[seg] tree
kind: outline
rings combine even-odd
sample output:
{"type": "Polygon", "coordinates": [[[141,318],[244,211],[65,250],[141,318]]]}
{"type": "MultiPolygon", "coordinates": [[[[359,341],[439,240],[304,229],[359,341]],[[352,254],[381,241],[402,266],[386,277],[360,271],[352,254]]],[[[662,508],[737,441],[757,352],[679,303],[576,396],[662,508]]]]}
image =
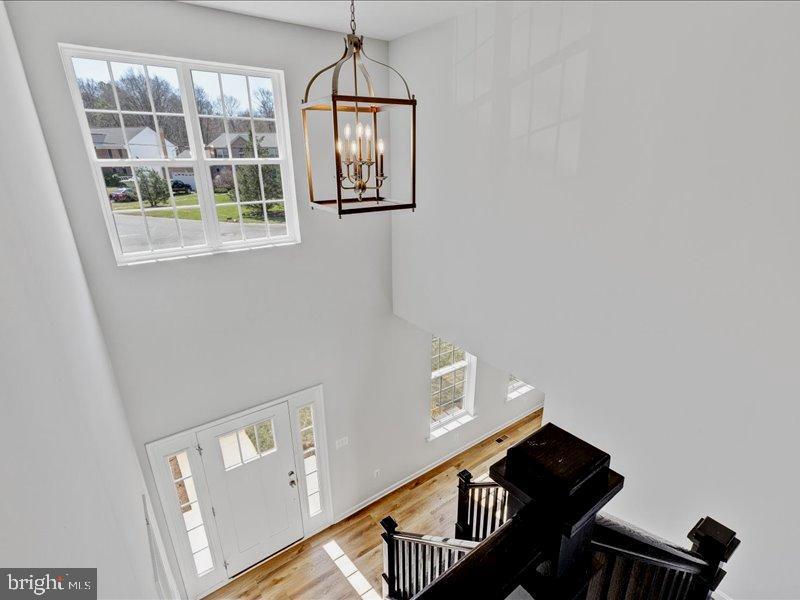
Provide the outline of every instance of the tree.
{"type": "Polygon", "coordinates": [[[170,195],[168,182],[160,173],[150,168],[136,168],[136,177],[141,197],[143,203],[147,203],[151,207],[156,207],[169,201],[170,195]]]}
{"type": "Polygon", "coordinates": [[[274,98],[271,91],[262,87],[258,87],[254,93],[253,102],[253,116],[265,118],[274,118],[274,98]]]}

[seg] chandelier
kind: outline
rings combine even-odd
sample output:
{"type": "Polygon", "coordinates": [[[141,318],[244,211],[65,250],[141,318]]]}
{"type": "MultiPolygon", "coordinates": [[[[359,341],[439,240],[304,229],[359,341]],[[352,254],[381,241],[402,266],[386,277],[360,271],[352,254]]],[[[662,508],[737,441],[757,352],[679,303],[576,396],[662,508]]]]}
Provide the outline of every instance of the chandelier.
{"type": "MultiPolygon", "coordinates": [[[[368,57],[364,51],[363,37],[356,34],[355,9],[351,0],[350,33],[344,38],[345,49],[340,59],[317,72],[308,82],[301,106],[308,186],[311,206],[341,215],[390,210],[415,209],[416,151],[416,101],[402,75],[393,67],[368,57]],[[365,60],[386,68],[400,77],[407,97],[376,97],[369,73],[364,65],[365,60]],[[390,179],[385,156],[390,152],[388,138],[390,122],[392,138],[409,153],[407,177],[390,179]],[[331,94],[311,101],[310,94],[315,80],[332,68],[331,94]],[[325,176],[323,180],[328,193],[315,196],[314,161],[325,176]],[[353,90],[342,93],[340,79],[353,90]],[[343,67],[346,73],[352,71],[352,80],[348,85],[349,75],[342,78],[343,67]],[[327,111],[333,118],[319,119],[327,111]],[[401,127],[407,119],[410,128],[401,127]],[[366,88],[366,94],[360,93],[360,89],[366,88]],[[406,198],[400,201],[396,195],[406,198]]],[[[395,157],[393,164],[401,168],[405,163],[395,157]]]]}

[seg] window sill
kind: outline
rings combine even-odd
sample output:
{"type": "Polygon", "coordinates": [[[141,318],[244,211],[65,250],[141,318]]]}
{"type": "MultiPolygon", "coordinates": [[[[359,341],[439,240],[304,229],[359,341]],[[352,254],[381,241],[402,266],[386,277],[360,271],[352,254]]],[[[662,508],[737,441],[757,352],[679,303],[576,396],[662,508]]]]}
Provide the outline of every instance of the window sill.
{"type": "Polygon", "coordinates": [[[117,265],[123,267],[165,262],[205,256],[236,253],[276,247],[289,246],[299,244],[301,240],[288,237],[278,239],[250,245],[234,245],[217,248],[200,247],[173,253],[138,255],[134,254],[123,255],[117,257],[117,265]]]}
{"type": "Polygon", "coordinates": [[[431,442],[464,425],[475,420],[477,416],[467,413],[442,424],[438,424],[430,430],[430,434],[426,441],[431,442]]]}

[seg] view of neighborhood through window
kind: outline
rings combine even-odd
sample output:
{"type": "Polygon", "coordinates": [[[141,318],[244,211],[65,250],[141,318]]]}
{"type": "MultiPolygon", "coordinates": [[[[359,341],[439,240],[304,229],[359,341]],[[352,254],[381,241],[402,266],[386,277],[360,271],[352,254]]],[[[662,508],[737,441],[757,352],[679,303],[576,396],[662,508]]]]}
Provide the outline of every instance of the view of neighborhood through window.
{"type": "Polygon", "coordinates": [[[232,72],[210,70],[178,60],[136,60],[136,55],[106,56],[77,51],[70,58],[77,102],[85,121],[90,144],[110,233],[121,263],[161,256],[178,256],[229,247],[244,247],[291,241],[295,227],[287,221],[285,180],[290,177],[287,153],[283,150],[276,96],[276,77],[271,73],[230,68],[232,72]]]}
{"type": "Polygon", "coordinates": [[[469,359],[474,359],[461,348],[441,338],[433,336],[431,344],[431,399],[430,403],[431,419],[431,429],[436,430],[446,423],[453,421],[464,415],[471,409],[470,400],[468,393],[472,371],[469,359]]]}

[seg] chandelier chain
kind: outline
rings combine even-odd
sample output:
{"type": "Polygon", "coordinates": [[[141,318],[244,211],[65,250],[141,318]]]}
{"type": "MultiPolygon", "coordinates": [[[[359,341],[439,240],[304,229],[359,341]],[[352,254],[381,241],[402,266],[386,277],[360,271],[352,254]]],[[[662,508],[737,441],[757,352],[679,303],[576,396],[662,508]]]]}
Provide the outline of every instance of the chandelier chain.
{"type": "Polygon", "coordinates": [[[356,30],[355,11],[354,0],[350,0],[350,11],[351,15],[350,24],[352,34],[355,34],[356,30]]]}

